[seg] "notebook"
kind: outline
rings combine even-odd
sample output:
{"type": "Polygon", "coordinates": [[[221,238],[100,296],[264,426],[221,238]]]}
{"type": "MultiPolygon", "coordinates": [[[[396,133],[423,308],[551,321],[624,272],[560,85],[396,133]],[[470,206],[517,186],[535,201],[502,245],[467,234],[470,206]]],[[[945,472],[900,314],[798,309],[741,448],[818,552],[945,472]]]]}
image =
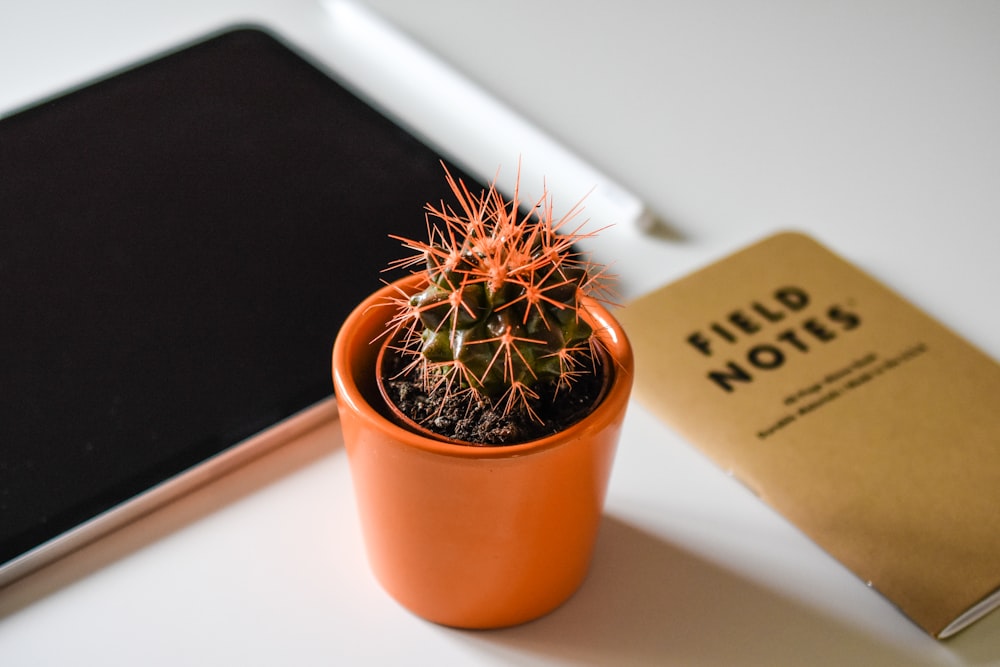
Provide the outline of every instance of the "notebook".
{"type": "Polygon", "coordinates": [[[1000,605],[1000,365],[912,304],[810,237],[792,232],[777,234],[630,303],[619,314],[636,350],[635,396],[685,438],[736,477],[931,635],[944,639],[1000,605]]]}

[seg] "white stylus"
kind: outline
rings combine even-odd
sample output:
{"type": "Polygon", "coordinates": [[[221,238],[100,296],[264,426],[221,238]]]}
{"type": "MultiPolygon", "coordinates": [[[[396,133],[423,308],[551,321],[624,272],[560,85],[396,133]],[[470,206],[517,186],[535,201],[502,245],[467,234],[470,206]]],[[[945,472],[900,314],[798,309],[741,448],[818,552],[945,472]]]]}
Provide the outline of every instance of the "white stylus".
{"type": "Polygon", "coordinates": [[[641,200],[577,156],[367,8],[350,0],[321,0],[330,16],[335,40],[345,47],[340,55],[349,61],[338,71],[389,114],[458,165],[484,181],[496,179],[498,188],[509,197],[520,165],[520,186],[523,203],[531,203],[541,195],[543,184],[551,197],[557,215],[563,214],[583,199],[583,216],[598,224],[635,225],[644,230],[652,226],[655,220],[641,200]]]}

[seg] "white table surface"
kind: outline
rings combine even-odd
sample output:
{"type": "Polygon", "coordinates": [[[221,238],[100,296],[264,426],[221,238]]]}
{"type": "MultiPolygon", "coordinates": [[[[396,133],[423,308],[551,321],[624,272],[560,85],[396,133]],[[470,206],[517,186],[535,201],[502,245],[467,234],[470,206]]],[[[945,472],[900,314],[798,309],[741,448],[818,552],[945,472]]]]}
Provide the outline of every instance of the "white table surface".
{"type": "MultiPolygon", "coordinates": [[[[645,235],[625,225],[606,232],[596,251],[600,261],[615,261],[624,297],[636,296],[780,228],[801,228],[865,268],[1000,359],[1000,5],[994,1],[851,0],[846,2],[557,1],[369,0],[369,4],[646,200],[669,224],[669,233],[645,235]]],[[[1000,665],[1000,611],[946,642],[933,641],[781,518],[636,405],[627,419],[592,572],[578,594],[548,618],[503,631],[469,632],[441,628],[410,616],[377,587],[365,564],[342,441],[336,421],[0,592],[0,665],[324,665],[382,664],[475,665],[1000,665]]],[[[0,110],[9,110],[241,18],[264,21],[322,60],[333,55],[326,16],[312,0],[112,0],[28,2],[0,0],[0,110]]]]}

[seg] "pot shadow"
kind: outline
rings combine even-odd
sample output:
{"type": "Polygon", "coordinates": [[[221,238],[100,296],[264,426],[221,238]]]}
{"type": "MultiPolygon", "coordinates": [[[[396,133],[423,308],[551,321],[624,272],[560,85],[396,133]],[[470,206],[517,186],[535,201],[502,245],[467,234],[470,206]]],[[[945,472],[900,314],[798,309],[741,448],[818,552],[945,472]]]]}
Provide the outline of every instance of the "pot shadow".
{"type": "Polygon", "coordinates": [[[164,504],[54,561],[0,588],[0,620],[9,616],[58,591],[75,583],[208,516],[336,451],[343,451],[343,443],[338,419],[330,419],[284,443],[266,451],[216,478],[208,480],[179,497],[164,504]]]}
{"type": "Polygon", "coordinates": [[[913,653],[882,644],[861,629],[849,627],[826,615],[727,571],[619,519],[605,515],[591,573],[585,583],[572,599],[548,616],[524,625],[495,631],[458,631],[456,636],[500,657],[508,664],[538,664],[540,657],[566,664],[595,665],[770,665],[793,664],[828,665],[859,664],[872,665],[933,664],[913,653]]]}

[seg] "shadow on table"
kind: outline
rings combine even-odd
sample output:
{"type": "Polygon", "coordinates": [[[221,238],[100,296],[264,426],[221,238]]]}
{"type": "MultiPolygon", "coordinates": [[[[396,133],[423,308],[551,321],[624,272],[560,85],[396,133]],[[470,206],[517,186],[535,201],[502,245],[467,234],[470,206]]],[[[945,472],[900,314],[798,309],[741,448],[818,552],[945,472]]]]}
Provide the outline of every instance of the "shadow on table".
{"type": "Polygon", "coordinates": [[[536,664],[542,659],[582,665],[845,665],[923,665],[919,656],[880,643],[861,629],[849,627],[819,612],[729,572],[617,518],[605,516],[590,578],[571,600],[552,614],[529,624],[497,631],[455,633],[462,639],[501,656],[511,664],[536,664]]]}

